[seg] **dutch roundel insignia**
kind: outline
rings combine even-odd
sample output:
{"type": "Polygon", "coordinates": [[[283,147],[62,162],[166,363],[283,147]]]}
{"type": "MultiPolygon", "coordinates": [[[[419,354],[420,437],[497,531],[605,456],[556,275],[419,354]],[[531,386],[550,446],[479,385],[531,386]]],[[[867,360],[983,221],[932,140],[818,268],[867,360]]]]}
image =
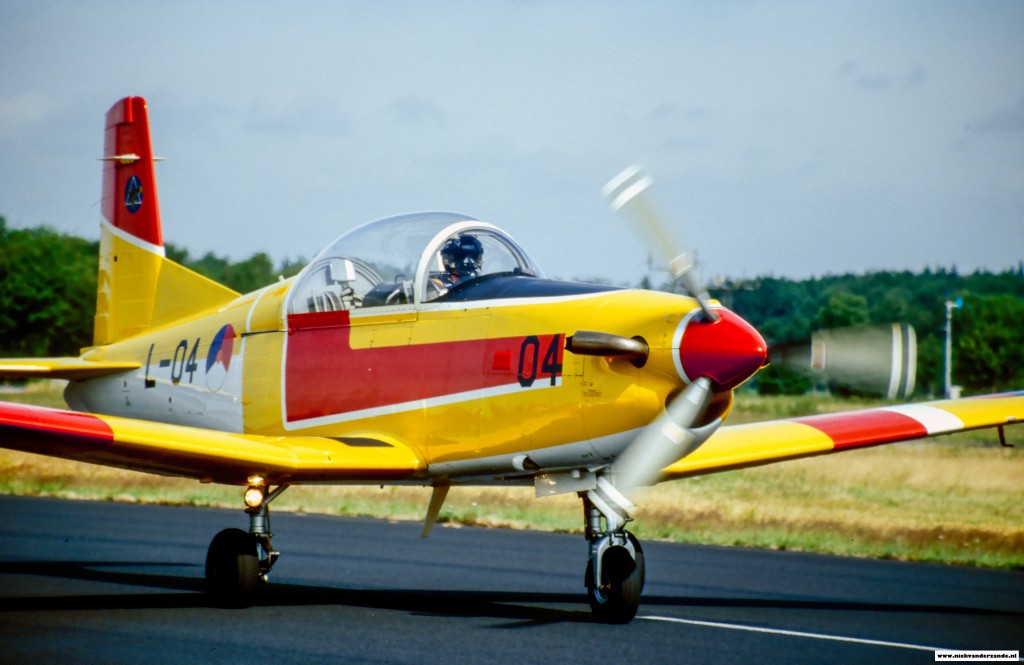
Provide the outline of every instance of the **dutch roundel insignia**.
{"type": "Polygon", "coordinates": [[[208,388],[214,392],[220,390],[226,380],[231,363],[235,331],[231,323],[222,327],[215,336],[210,346],[206,362],[206,379],[208,388]]]}
{"type": "Polygon", "coordinates": [[[125,204],[129,213],[133,214],[137,212],[142,205],[143,195],[142,183],[138,177],[133,175],[127,180],[125,191],[125,204]]]}

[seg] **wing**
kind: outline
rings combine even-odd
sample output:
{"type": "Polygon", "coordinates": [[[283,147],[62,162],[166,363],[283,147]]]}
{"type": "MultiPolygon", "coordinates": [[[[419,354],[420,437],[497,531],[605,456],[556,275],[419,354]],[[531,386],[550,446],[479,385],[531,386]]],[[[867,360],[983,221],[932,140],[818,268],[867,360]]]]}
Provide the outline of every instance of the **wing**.
{"type": "Polygon", "coordinates": [[[371,482],[416,479],[426,468],[425,461],[413,448],[391,437],[373,432],[355,432],[340,438],[240,434],[0,402],[0,446],[18,450],[154,473],[195,478],[203,481],[244,485],[250,475],[261,475],[273,484],[300,482],[371,482]]]}
{"type": "Polygon", "coordinates": [[[0,378],[11,379],[46,378],[76,380],[90,379],[111,374],[133,370],[142,367],[140,363],[130,362],[91,361],[76,357],[52,357],[50,358],[7,358],[0,360],[0,378]]]}
{"type": "Polygon", "coordinates": [[[766,464],[789,459],[840,452],[848,450],[976,429],[997,427],[1024,422],[1024,391],[1014,393],[945,401],[884,407],[847,412],[723,427],[691,455],[664,469],[662,481],[766,464]]]}

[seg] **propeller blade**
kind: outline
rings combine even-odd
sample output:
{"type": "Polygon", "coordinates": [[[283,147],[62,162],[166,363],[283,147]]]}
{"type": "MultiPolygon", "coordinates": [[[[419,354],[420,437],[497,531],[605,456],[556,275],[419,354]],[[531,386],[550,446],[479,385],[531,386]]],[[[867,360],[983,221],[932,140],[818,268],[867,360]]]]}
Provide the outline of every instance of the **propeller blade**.
{"type": "Polygon", "coordinates": [[[913,393],[916,376],[916,334],[913,327],[905,322],[824,330],[813,333],[810,344],[793,344],[772,348],[772,362],[789,367],[816,381],[860,392],[878,395],[891,399],[905,399],[913,393]]]}
{"type": "Polygon", "coordinates": [[[701,377],[692,383],[667,405],[666,410],[643,430],[626,449],[612,467],[615,488],[623,492],[654,484],[660,476],[662,469],[691,453],[707,440],[721,424],[722,420],[718,418],[700,427],[695,427],[706,411],[712,397],[712,383],[707,377],[701,377]]]}
{"type": "Polygon", "coordinates": [[[645,193],[654,181],[638,164],[629,167],[613,178],[603,187],[602,192],[613,212],[621,212],[632,224],[634,231],[649,248],[658,262],[667,267],[673,279],[679,281],[687,292],[697,300],[705,316],[711,320],[717,320],[717,316],[709,306],[710,295],[698,276],[693,258],[668,232],[664,223],[645,193]]]}

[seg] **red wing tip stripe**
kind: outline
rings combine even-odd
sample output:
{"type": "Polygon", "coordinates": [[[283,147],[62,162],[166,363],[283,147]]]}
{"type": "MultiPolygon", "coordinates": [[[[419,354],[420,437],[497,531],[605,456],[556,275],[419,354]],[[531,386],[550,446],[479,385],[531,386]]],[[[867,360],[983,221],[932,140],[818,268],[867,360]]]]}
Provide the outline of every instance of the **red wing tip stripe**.
{"type": "Polygon", "coordinates": [[[874,409],[864,411],[836,414],[827,414],[795,419],[795,421],[814,428],[822,432],[832,440],[836,449],[875,445],[927,436],[929,432],[925,425],[911,416],[885,409],[874,409]]]}
{"type": "Polygon", "coordinates": [[[11,403],[1,403],[0,408],[0,428],[53,434],[113,441],[113,430],[105,421],[93,415],[11,403]]]}

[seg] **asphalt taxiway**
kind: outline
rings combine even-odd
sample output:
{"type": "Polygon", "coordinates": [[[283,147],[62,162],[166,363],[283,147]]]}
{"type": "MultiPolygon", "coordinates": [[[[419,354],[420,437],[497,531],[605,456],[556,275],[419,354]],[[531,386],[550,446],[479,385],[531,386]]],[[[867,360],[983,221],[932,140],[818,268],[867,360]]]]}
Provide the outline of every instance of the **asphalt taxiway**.
{"type": "Polygon", "coordinates": [[[434,662],[513,663],[934,662],[933,649],[1024,649],[1024,573],[730,548],[645,542],[647,582],[637,620],[620,627],[593,622],[582,588],[586,546],[581,536],[469,528],[437,528],[429,539],[420,539],[418,524],[315,515],[273,514],[274,546],[283,553],[256,607],[231,611],[210,606],[201,592],[206,546],[220,528],[248,525],[243,511],[0,497],[0,662],[181,663],[411,663],[434,662]]]}

